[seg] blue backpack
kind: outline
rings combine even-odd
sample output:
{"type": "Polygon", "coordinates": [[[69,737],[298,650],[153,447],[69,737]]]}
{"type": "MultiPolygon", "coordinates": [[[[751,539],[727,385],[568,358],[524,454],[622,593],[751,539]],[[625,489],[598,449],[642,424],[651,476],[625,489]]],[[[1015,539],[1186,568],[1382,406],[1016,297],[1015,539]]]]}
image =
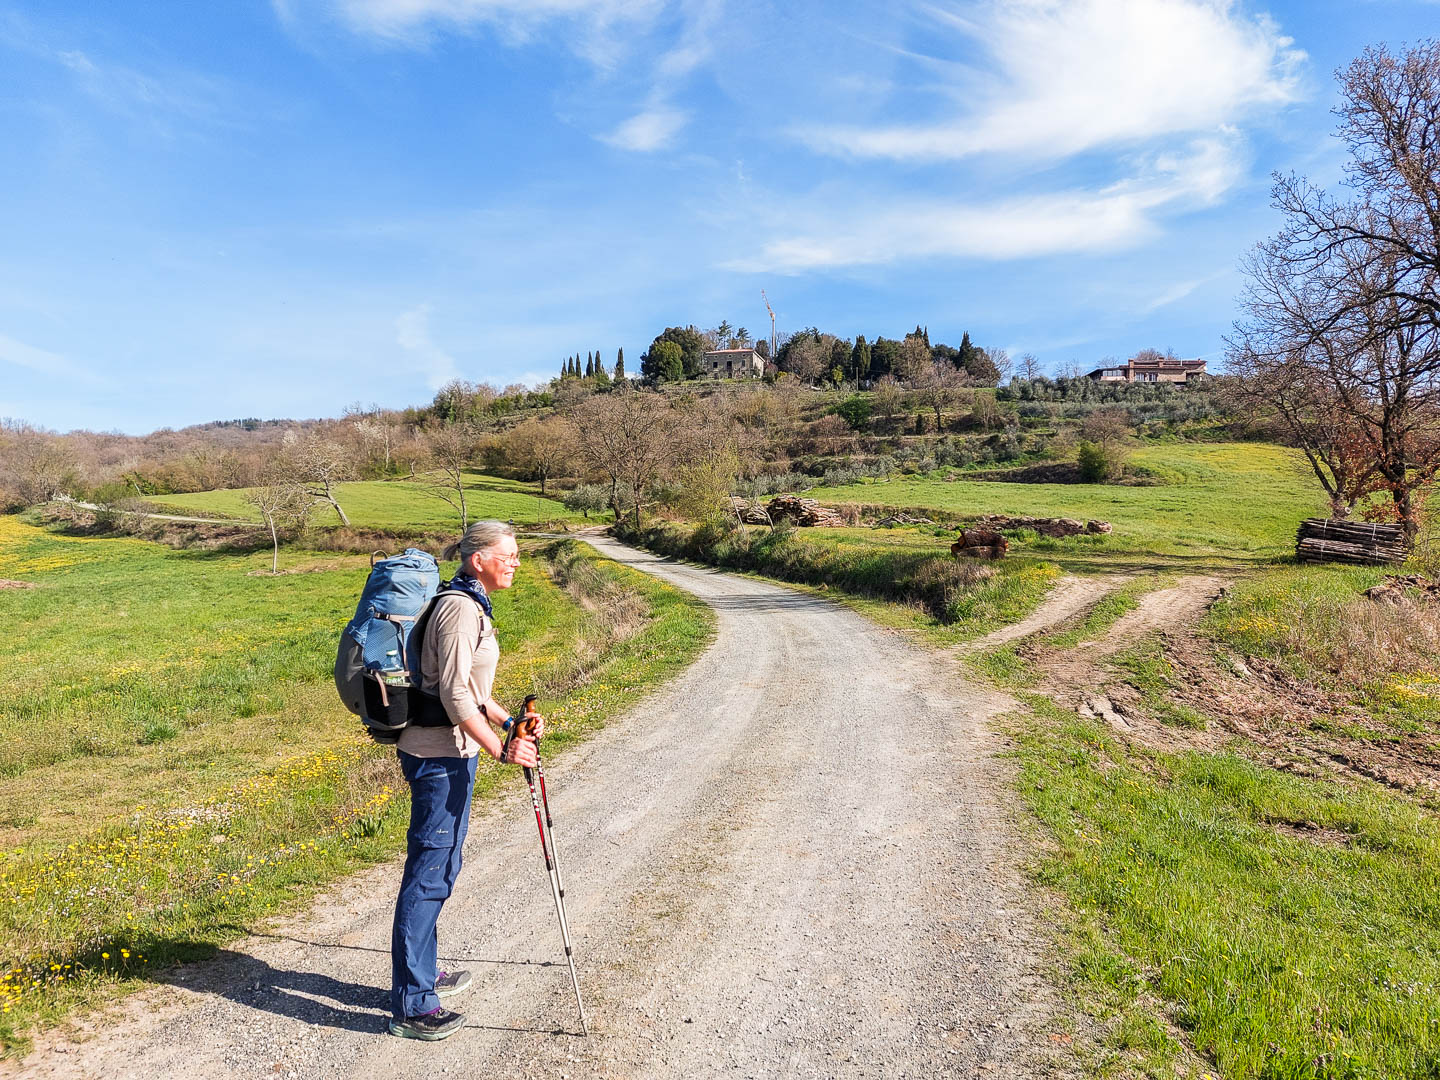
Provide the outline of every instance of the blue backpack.
{"type": "Polygon", "coordinates": [[[370,735],[378,742],[393,743],[410,723],[409,692],[412,672],[418,671],[418,657],[410,657],[408,646],[418,618],[436,593],[441,579],[436,558],[419,549],[409,548],[397,556],[372,560],[371,570],[354,616],[341,633],[334,674],[337,689],[346,708],[361,719],[370,735]]]}

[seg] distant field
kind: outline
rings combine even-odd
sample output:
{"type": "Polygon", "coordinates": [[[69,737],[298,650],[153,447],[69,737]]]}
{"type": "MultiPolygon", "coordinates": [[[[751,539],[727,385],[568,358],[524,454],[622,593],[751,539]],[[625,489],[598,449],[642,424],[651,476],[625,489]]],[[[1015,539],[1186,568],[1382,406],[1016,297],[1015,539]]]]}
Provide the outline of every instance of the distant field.
{"type": "Polygon", "coordinates": [[[1082,559],[1088,552],[1114,569],[1121,566],[1116,557],[1149,555],[1240,562],[1264,561],[1292,550],[1294,531],[1300,520],[1325,511],[1316,482],[1303,473],[1295,453],[1269,444],[1222,443],[1149,446],[1135,450],[1133,462],[1174,476],[1175,483],[1146,487],[1068,484],[1030,484],[909,478],[815,489],[808,494],[828,503],[857,503],[934,508],[960,512],[1104,519],[1114,526],[1113,535],[1077,541],[1036,541],[1027,549],[1051,557],[1067,551],[1082,559]]]}
{"type": "MultiPolygon", "coordinates": [[[[459,525],[459,512],[435,496],[427,495],[421,485],[410,480],[348,482],[337,487],[337,498],[354,526],[374,528],[445,528],[459,525]]],[[[543,521],[580,519],[556,500],[539,496],[536,487],[478,473],[467,474],[467,507],[471,521],[490,518],[526,524],[543,521]]],[[[245,500],[249,489],[223,489],[205,492],[150,497],[147,501],[158,507],[258,521],[256,509],[245,500]]],[[[332,508],[322,503],[316,510],[312,523],[323,526],[340,524],[332,508]]]]}

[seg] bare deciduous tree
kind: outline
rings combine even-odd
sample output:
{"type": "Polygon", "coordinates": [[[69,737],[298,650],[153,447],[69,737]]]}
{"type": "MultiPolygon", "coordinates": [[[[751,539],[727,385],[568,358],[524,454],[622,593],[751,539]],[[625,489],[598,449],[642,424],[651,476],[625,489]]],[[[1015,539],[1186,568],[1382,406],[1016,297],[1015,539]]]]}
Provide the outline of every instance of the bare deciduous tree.
{"type": "Polygon", "coordinates": [[[533,419],[525,421],[509,432],[504,445],[506,457],[511,464],[522,470],[531,478],[539,480],[541,494],[545,495],[548,480],[562,473],[575,454],[571,426],[560,419],[552,417],[543,420],[533,419]]]}
{"type": "Polygon", "coordinates": [[[1021,354],[1016,360],[1016,372],[1020,378],[1030,382],[1043,374],[1043,366],[1037,357],[1032,353],[1027,352],[1021,354]]]}
{"type": "Polygon", "coordinates": [[[272,462],[262,475],[260,484],[246,492],[246,499],[261,515],[272,538],[272,573],[278,573],[278,549],[280,534],[304,524],[313,500],[300,483],[296,481],[287,464],[277,460],[272,462]]]}
{"type": "Polygon", "coordinates": [[[918,373],[914,379],[916,401],[923,407],[934,411],[937,434],[944,431],[943,410],[954,407],[960,397],[961,391],[970,381],[965,372],[954,367],[948,360],[932,361],[918,373]]]}
{"type": "Polygon", "coordinates": [[[1333,503],[1343,503],[1365,484],[1364,448],[1398,519],[1412,538],[1420,528],[1419,492],[1440,472],[1440,44],[1431,41],[1395,57],[1382,47],[1368,50],[1343,73],[1340,134],[1353,156],[1346,170],[1353,197],[1340,201],[1296,176],[1277,177],[1272,196],[1286,223],[1276,236],[1258,246],[1245,265],[1250,279],[1229,351],[1230,360],[1307,455],[1333,503]]]}
{"type": "Polygon", "coordinates": [[[286,438],[283,466],[314,500],[327,503],[334,509],[342,525],[347,527],[351,524],[336,495],[336,485],[354,476],[353,461],[346,447],[318,432],[313,431],[302,437],[291,435],[286,438]]]}
{"type": "Polygon", "coordinates": [[[427,477],[417,477],[424,492],[450,505],[460,514],[462,533],[468,526],[468,508],[465,484],[465,472],[472,463],[480,435],[478,429],[470,422],[460,422],[425,431],[421,437],[426,456],[426,464],[434,472],[427,477]]]}
{"type": "Polygon", "coordinates": [[[74,458],[67,443],[60,436],[22,422],[4,421],[0,428],[0,494],[26,506],[47,501],[63,493],[75,470],[74,458]]]}
{"type": "Polygon", "coordinates": [[[677,460],[681,448],[677,433],[677,416],[662,394],[625,388],[609,394],[592,396],[579,403],[569,414],[578,453],[589,466],[609,479],[611,494],[611,507],[618,521],[628,509],[632,510],[636,529],[641,525],[641,504],[647,492],[677,460]],[[634,505],[630,509],[620,505],[621,484],[629,484],[634,505]]]}

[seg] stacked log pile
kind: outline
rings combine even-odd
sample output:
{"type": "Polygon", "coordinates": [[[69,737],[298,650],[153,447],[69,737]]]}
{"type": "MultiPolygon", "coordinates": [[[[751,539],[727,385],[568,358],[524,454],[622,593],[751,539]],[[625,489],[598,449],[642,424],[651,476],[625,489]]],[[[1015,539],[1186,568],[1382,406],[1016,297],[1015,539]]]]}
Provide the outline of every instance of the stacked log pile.
{"type": "Polygon", "coordinates": [[[767,508],[772,520],[787,519],[800,526],[807,527],[839,527],[845,524],[838,511],[820,504],[817,500],[791,495],[779,495],[770,501],[767,508]]]}
{"type": "Polygon", "coordinates": [[[1338,562],[1367,565],[1396,564],[1403,562],[1409,556],[1410,546],[1400,525],[1374,523],[1336,519],[1308,519],[1301,524],[1297,533],[1296,553],[1299,560],[1307,562],[1338,562]]]}
{"type": "Polygon", "coordinates": [[[738,496],[730,496],[732,511],[743,524],[767,525],[772,523],[769,515],[761,504],[738,496]]]}
{"type": "Polygon", "coordinates": [[[1083,534],[1107,534],[1113,529],[1110,523],[1097,520],[1082,522],[1076,519],[1057,518],[1016,517],[1001,515],[986,515],[979,520],[980,527],[992,529],[1030,529],[1044,536],[1059,538],[1083,534]]]}
{"type": "Polygon", "coordinates": [[[1004,557],[1008,549],[1008,540],[997,530],[991,528],[975,527],[964,529],[961,533],[960,537],[951,547],[952,554],[957,558],[972,558],[996,560],[1004,557]]]}

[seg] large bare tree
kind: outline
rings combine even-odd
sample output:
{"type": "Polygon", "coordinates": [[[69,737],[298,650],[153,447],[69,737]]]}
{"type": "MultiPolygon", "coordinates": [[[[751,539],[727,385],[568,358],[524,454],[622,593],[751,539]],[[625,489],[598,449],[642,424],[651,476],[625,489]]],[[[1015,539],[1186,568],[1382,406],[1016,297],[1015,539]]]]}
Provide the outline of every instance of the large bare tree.
{"type": "Polygon", "coordinates": [[[351,523],[337,498],[337,484],[355,476],[352,454],[347,447],[317,431],[312,431],[303,436],[287,437],[285,444],[285,467],[296,482],[300,484],[314,500],[327,503],[334,509],[342,525],[348,527],[351,523]]]}
{"type": "Polygon", "coordinates": [[[504,442],[505,457],[512,465],[522,470],[530,477],[539,481],[541,494],[546,494],[547,483],[553,476],[562,475],[575,456],[572,427],[560,418],[551,417],[542,420],[530,419],[520,424],[510,431],[504,442]]]}
{"type": "Polygon", "coordinates": [[[1347,170],[1348,198],[1333,197],[1300,177],[1276,177],[1273,203],[1286,217],[1280,233],[1258,246],[1245,263],[1249,281],[1228,356],[1254,398],[1263,403],[1307,456],[1334,506],[1365,495],[1372,478],[1391,498],[1394,515],[1413,538],[1420,528],[1421,494],[1440,470],[1440,45],[1431,40],[1396,56],[1382,47],[1368,50],[1341,74],[1340,135],[1352,155],[1347,170]]]}
{"type": "Polygon", "coordinates": [[[75,470],[74,456],[68,443],[60,436],[24,423],[0,420],[0,496],[27,506],[49,500],[63,493],[75,470]]]}
{"type": "Polygon", "coordinates": [[[641,525],[641,505],[649,489],[678,461],[683,445],[677,436],[679,419],[664,394],[625,388],[611,393],[589,397],[576,405],[568,414],[578,454],[589,467],[609,479],[612,510],[618,519],[631,510],[636,529],[641,525]],[[621,506],[622,486],[630,487],[632,507],[621,506]]]}

